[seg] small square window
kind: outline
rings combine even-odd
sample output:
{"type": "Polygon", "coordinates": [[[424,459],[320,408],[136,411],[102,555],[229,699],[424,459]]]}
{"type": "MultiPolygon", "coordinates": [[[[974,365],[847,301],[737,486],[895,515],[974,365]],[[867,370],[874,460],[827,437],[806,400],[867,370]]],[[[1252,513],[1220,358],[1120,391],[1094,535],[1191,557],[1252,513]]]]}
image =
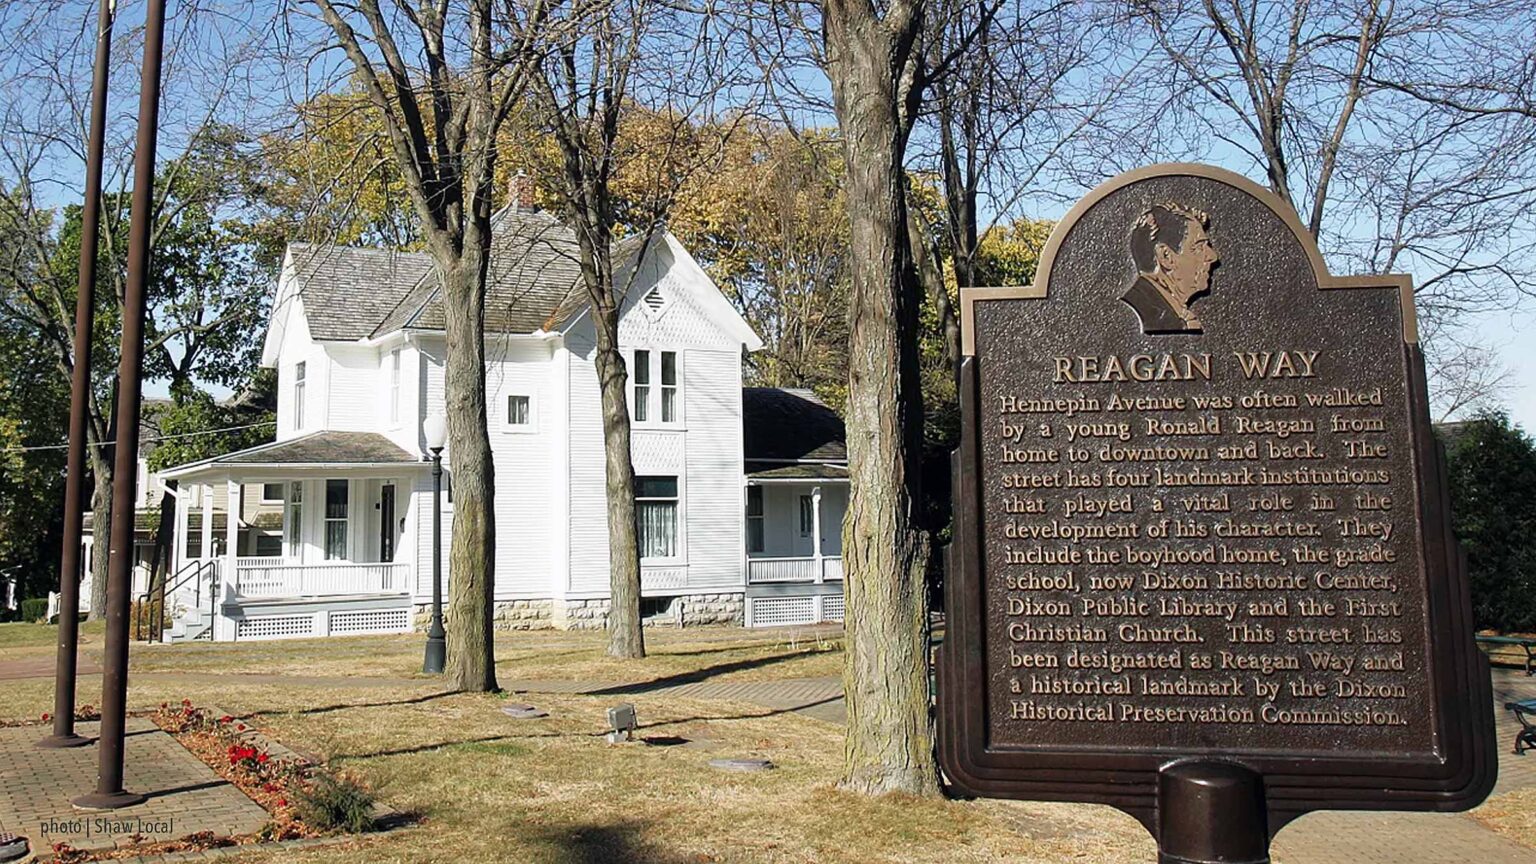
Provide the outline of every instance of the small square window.
{"type": "Polygon", "coordinates": [[[280,482],[275,483],[265,483],[261,484],[261,502],[264,504],[281,504],[285,499],[285,484],[280,482]]]}
{"type": "Polygon", "coordinates": [[[509,426],[527,426],[531,424],[531,397],[524,395],[508,395],[507,400],[507,408],[506,421],[509,426]]]}

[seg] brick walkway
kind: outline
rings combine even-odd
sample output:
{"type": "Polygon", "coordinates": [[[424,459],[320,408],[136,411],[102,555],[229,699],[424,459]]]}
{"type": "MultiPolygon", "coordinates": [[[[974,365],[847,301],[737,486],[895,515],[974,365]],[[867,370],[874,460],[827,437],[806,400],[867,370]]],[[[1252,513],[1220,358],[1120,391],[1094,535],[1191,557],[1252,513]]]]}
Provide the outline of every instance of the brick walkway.
{"type": "MultiPolygon", "coordinates": [[[[223,835],[255,833],[268,821],[264,810],[146,719],[130,717],[127,722],[125,788],[150,797],[141,805],[108,812],[84,812],[73,809],[69,799],[94,790],[98,754],[95,745],[68,749],[37,749],[33,744],[47,730],[40,726],[0,728],[0,831],[29,836],[36,850],[46,851],[50,843],[63,840],[78,849],[99,849],[128,844],[136,831],[145,841],[180,838],[204,830],[223,835]]],[[[76,726],[81,735],[96,736],[98,723],[81,723],[76,726]]]]}

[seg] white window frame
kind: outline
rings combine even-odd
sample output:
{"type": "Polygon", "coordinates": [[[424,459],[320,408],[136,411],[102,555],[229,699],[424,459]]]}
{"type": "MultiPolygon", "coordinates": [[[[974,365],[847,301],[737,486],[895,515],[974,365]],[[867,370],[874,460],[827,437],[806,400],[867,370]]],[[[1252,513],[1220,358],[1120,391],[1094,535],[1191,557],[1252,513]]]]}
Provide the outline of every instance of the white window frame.
{"type": "Polygon", "coordinates": [[[683,475],[655,474],[637,475],[634,499],[637,509],[636,533],[638,542],[640,530],[638,519],[638,505],[642,502],[671,502],[673,506],[673,536],[674,546],[672,555],[660,556],[646,556],[643,552],[643,544],[636,542],[641,548],[641,560],[643,564],[678,563],[685,559],[686,541],[684,527],[686,523],[683,502],[683,475]],[[672,479],[675,485],[674,496],[648,496],[642,497],[639,493],[639,481],[643,478],[672,479]]]}
{"type": "Polygon", "coordinates": [[[284,553],[289,560],[301,562],[304,558],[304,527],[303,523],[304,509],[304,481],[292,481],[288,486],[287,499],[284,503],[284,553]]]}
{"type": "Polygon", "coordinates": [[[630,351],[629,390],[631,417],[634,425],[647,428],[682,428],[685,418],[684,353],[681,349],[652,347],[635,347],[630,351]],[[673,383],[667,384],[663,380],[664,358],[668,354],[672,357],[673,383]],[[672,393],[672,418],[664,419],[665,395],[672,393]]]}
{"type": "Polygon", "coordinates": [[[353,509],[353,491],[349,480],[328,477],[322,484],[322,521],[321,544],[323,558],[327,561],[349,561],[353,560],[350,556],[353,544],[351,520],[353,509]],[[330,515],[329,491],[332,483],[340,483],[345,491],[345,510],[342,516],[334,517],[330,515]],[[333,556],[330,541],[330,528],[333,523],[341,523],[343,529],[341,534],[342,547],[340,556],[333,556]]]}
{"type": "Polygon", "coordinates": [[[256,484],[259,488],[259,503],[262,505],[280,505],[286,502],[287,484],[283,482],[278,481],[276,482],[263,482],[256,484]],[[279,490],[279,496],[275,498],[269,498],[267,495],[267,486],[276,486],[279,490]]]}
{"type": "Polygon", "coordinates": [[[390,413],[389,417],[391,425],[398,427],[401,421],[402,349],[397,347],[390,352],[390,413]]]}
{"type": "Polygon", "coordinates": [[[307,369],[306,361],[298,361],[294,367],[293,396],[293,429],[300,430],[304,428],[307,369]]]}
{"type": "Polygon", "coordinates": [[[529,434],[537,431],[536,401],[532,394],[526,393],[505,393],[502,399],[502,425],[506,431],[516,433],[529,434]],[[525,421],[521,423],[512,423],[512,412],[511,403],[512,399],[524,399],[527,404],[525,421]]]}

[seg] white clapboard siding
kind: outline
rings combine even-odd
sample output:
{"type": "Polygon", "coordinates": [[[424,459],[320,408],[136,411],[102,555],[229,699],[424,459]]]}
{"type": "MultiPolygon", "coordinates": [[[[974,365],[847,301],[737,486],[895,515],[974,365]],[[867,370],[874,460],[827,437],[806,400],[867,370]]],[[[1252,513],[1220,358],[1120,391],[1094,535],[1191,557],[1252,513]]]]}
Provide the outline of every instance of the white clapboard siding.
{"type": "Polygon", "coordinates": [[[741,392],[739,355],[725,352],[688,351],[684,368],[684,395],[687,420],[687,490],[686,533],[689,545],[688,589],[739,588],[743,585],[742,560],[744,511],[741,452],[741,392]]]}
{"type": "Polygon", "coordinates": [[[495,592],[498,599],[547,595],[553,556],[552,539],[562,527],[552,509],[554,452],[559,436],[550,419],[559,413],[545,410],[553,390],[548,378],[552,369],[550,345],[542,341],[522,340],[488,340],[486,380],[490,439],[495,468],[496,557],[495,592]],[[507,396],[521,395],[530,397],[530,427],[514,427],[507,424],[507,396]]]}
{"type": "Polygon", "coordinates": [[[380,383],[379,353],[375,348],[349,345],[333,345],[328,349],[329,365],[327,371],[328,407],[325,429],[341,431],[380,431],[385,424],[380,411],[381,394],[386,392],[380,383]]]}

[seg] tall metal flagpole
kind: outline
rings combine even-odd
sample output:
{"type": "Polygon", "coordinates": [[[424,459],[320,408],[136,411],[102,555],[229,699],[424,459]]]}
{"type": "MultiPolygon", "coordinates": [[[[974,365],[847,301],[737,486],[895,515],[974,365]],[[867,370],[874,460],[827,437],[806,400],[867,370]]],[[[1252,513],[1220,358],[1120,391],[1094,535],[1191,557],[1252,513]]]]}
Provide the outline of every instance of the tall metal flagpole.
{"type": "Polygon", "coordinates": [[[123,789],[130,594],[134,551],[135,501],[147,283],[148,279],[160,86],[166,1],[150,0],[147,5],[135,165],[116,411],[117,425],[107,605],[107,618],[97,790],[73,800],[74,806],[86,809],[112,809],[141,803],[145,797],[123,789]]]}
{"type": "Polygon", "coordinates": [[[39,748],[79,747],[91,740],[74,732],[75,693],[77,672],[78,619],[86,446],[87,405],[91,386],[91,353],[106,114],[107,89],[115,0],[101,0],[97,35],[82,221],[73,353],[71,406],[60,576],[60,605],[52,734],[36,743],[39,748]]]}

